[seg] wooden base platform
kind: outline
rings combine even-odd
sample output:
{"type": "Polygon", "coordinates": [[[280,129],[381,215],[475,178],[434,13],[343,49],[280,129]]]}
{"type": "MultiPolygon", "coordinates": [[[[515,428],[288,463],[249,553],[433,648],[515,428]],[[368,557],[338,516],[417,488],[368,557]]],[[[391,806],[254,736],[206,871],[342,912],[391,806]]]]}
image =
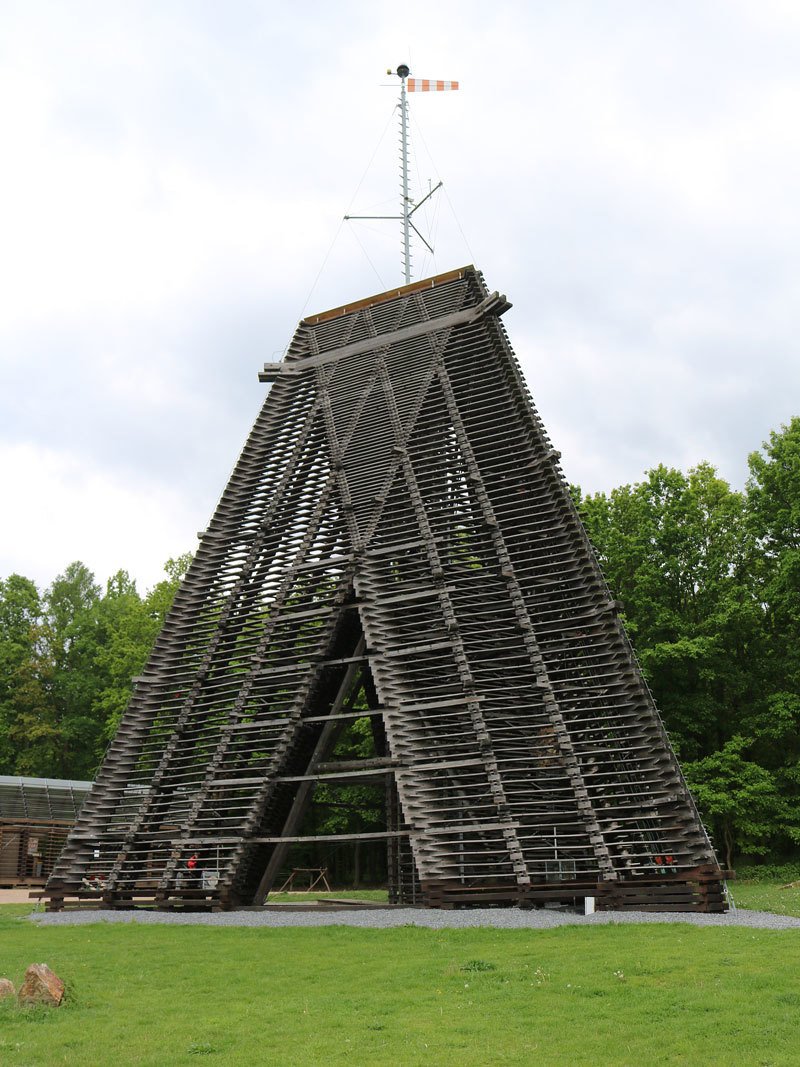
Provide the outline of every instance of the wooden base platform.
{"type": "Polygon", "coordinates": [[[595,898],[597,910],[642,910],[664,912],[670,911],[722,913],[727,910],[723,879],[732,872],[721,872],[716,866],[700,867],[672,876],[639,876],[628,881],[596,881],[551,882],[525,885],[493,884],[469,886],[456,882],[422,882],[423,905],[436,908],[477,907],[542,907],[549,903],[582,907],[587,896],[595,898]]]}
{"type": "MultiPolygon", "coordinates": [[[[367,909],[418,906],[437,909],[507,907],[533,908],[556,905],[583,908],[586,898],[594,898],[596,910],[724,913],[727,909],[723,880],[733,874],[710,865],[668,875],[640,876],[629,880],[567,881],[520,885],[499,882],[470,885],[455,881],[426,881],[421,884],[421,903],[414,905],[401,902],[393,904],[348,899],[320,900],[313,904],[266,904],[274,910],[307,910],[311,908],[367,909]]],[[[213,890],[187,889],[166,894],[147,889],[98,893],[52,889],[30,895],[44,900],[48,911],[79,908],[115,909],[148,908],[159,910],[227,910],[249,907],[242,902],[222,896],[213,890]]]]}

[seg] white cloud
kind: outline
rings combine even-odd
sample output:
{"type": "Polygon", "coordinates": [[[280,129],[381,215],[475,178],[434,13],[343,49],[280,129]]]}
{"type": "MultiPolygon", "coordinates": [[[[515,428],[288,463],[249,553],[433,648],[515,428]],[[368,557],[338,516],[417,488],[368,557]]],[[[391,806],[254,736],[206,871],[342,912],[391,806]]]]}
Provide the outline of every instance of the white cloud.
{"type": "Polygon", "coordinates": [[[118,483],[108,472],[42,448],[27,444],[14,446],[0,445],[0,494],[5,503],[4,537],[0,553],[3,574],[21,573],[45,585],[71,561],[81,559],[103,582],[119,569],[125,569],[138,579],[141,591],[160,580],[165,559],[196,547],[186,536],[193,523],[200,529],[205,526],[205,518],[189,511],[183,498],[166,487],[118,483]]]}
{"type": "Polygon", "coordinates": [[[15,465],[2,478],[28,502],[7,517],[0,568],[19,567],[46,582],[76,555],[100,571],[125,565],[146,584],[204,523],[263,396],[256,369],[284,348],[300,315],[383,289],[399,280],[400,242],[397,224],[341,224],[342,214],[397,211],[397,132],[386,68],[407,59],[419,75],[460,79],[460,92],[412,99],[413,178],[420,193],[441,175],[447,185],[425,216],[437,238],[435,258],[415,249],[416,270],[431,273],[473,260],[514,303],[509,333],[569,478],[592,490],[634,480],[658,461],[686,466],[708,458],[741,485],[747,453],[795,411],[800,379],[798,352],[800,126],[799,20],[796,5],[779,0],[663,5],[568,0],[561,4],[409,1],[399,30],[395,11],[360,0],[335,5],[140,3],[130,7],[83,0],[67,6],[39,1],[7,8],[0,45],[0,232],[0,449],[15,465]],[[70,544],[37,532],[51,496],[70,519],[70,544]],[[109,493],[131,517],[129,542],[112,532],[102,501],[109,493]]]}

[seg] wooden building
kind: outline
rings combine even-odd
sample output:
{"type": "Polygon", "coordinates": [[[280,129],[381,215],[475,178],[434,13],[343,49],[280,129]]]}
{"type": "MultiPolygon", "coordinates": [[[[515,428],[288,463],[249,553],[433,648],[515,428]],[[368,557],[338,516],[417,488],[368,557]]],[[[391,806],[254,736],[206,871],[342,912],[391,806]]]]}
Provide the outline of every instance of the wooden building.
{"type": "Polygon", "coordinates": [[[22,777],[0,776],[0,886],[5,887],[20,885],[44,885],[53,867],[91,787],[90,782],[22,777]]]}

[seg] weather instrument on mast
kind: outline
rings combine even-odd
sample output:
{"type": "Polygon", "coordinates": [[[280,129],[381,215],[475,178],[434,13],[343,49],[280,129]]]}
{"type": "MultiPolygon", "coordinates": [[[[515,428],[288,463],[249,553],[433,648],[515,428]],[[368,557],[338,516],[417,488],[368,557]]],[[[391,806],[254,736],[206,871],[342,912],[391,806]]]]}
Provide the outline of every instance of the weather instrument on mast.
{"type": "Polygon", "coordinates": [[[400,116],[401,174],[401,214],[394,216],[367,216],[345,215],[344,220],[385,220],[400,221],[402,225],[402,268],[405,284],[411,283],[411,262],[410,233],[412,229],[432,255],[434,250],[412,221],[412,217],[443,185],[441,179],[417,204],[413,203],[409,193],[408,156],[409,141],[408,132],[408,109],[407,94],[411,92],[449,91],[460,89],[458,81],[426,79],[410,77],[411,72],[408,64],[400,64],[394,72],[388,68],[387,75],[396,74],[400,79],[400,96],[398,106],[400,116]]]}

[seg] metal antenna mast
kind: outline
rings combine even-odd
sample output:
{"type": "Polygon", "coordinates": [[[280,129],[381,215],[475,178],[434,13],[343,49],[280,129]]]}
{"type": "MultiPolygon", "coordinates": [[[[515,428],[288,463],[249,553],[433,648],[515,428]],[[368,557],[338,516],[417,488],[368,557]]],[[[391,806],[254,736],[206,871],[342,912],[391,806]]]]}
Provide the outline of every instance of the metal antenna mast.
{"type": "Polygon", "coordinates": [[[400,102],[401,153],[402,222],[403,228],[403,267],[405,284],[409,284],[411,280],[410,229],[410,204],[408,178],[408,119],[406,85],[406,79],[410,73],[408,65],[402,64],[396,69],[401,81],[400,102]]]}
{"type": "Polygon", "coordinates": [[[440,181],[413,207],[409,189],[408,164],[408,147],[409,149],[407,91],[437,91],[458,89],[458,82],[410,78],[410,69],[407,64],[400,64],[395,71],[387,70],[387,74],[396,74],[401,80],[399,109],[400,113],[402,214],[395,216],[367,216],[345,215],[344,220],[389,220],[400,221],[402,226],[402,268],[405,285],[411,283],[411,254],[410,235],[411,229],[433,255],[434,249],[412,222],[411,216],[442,187],[444,182],[440,181]]]}

